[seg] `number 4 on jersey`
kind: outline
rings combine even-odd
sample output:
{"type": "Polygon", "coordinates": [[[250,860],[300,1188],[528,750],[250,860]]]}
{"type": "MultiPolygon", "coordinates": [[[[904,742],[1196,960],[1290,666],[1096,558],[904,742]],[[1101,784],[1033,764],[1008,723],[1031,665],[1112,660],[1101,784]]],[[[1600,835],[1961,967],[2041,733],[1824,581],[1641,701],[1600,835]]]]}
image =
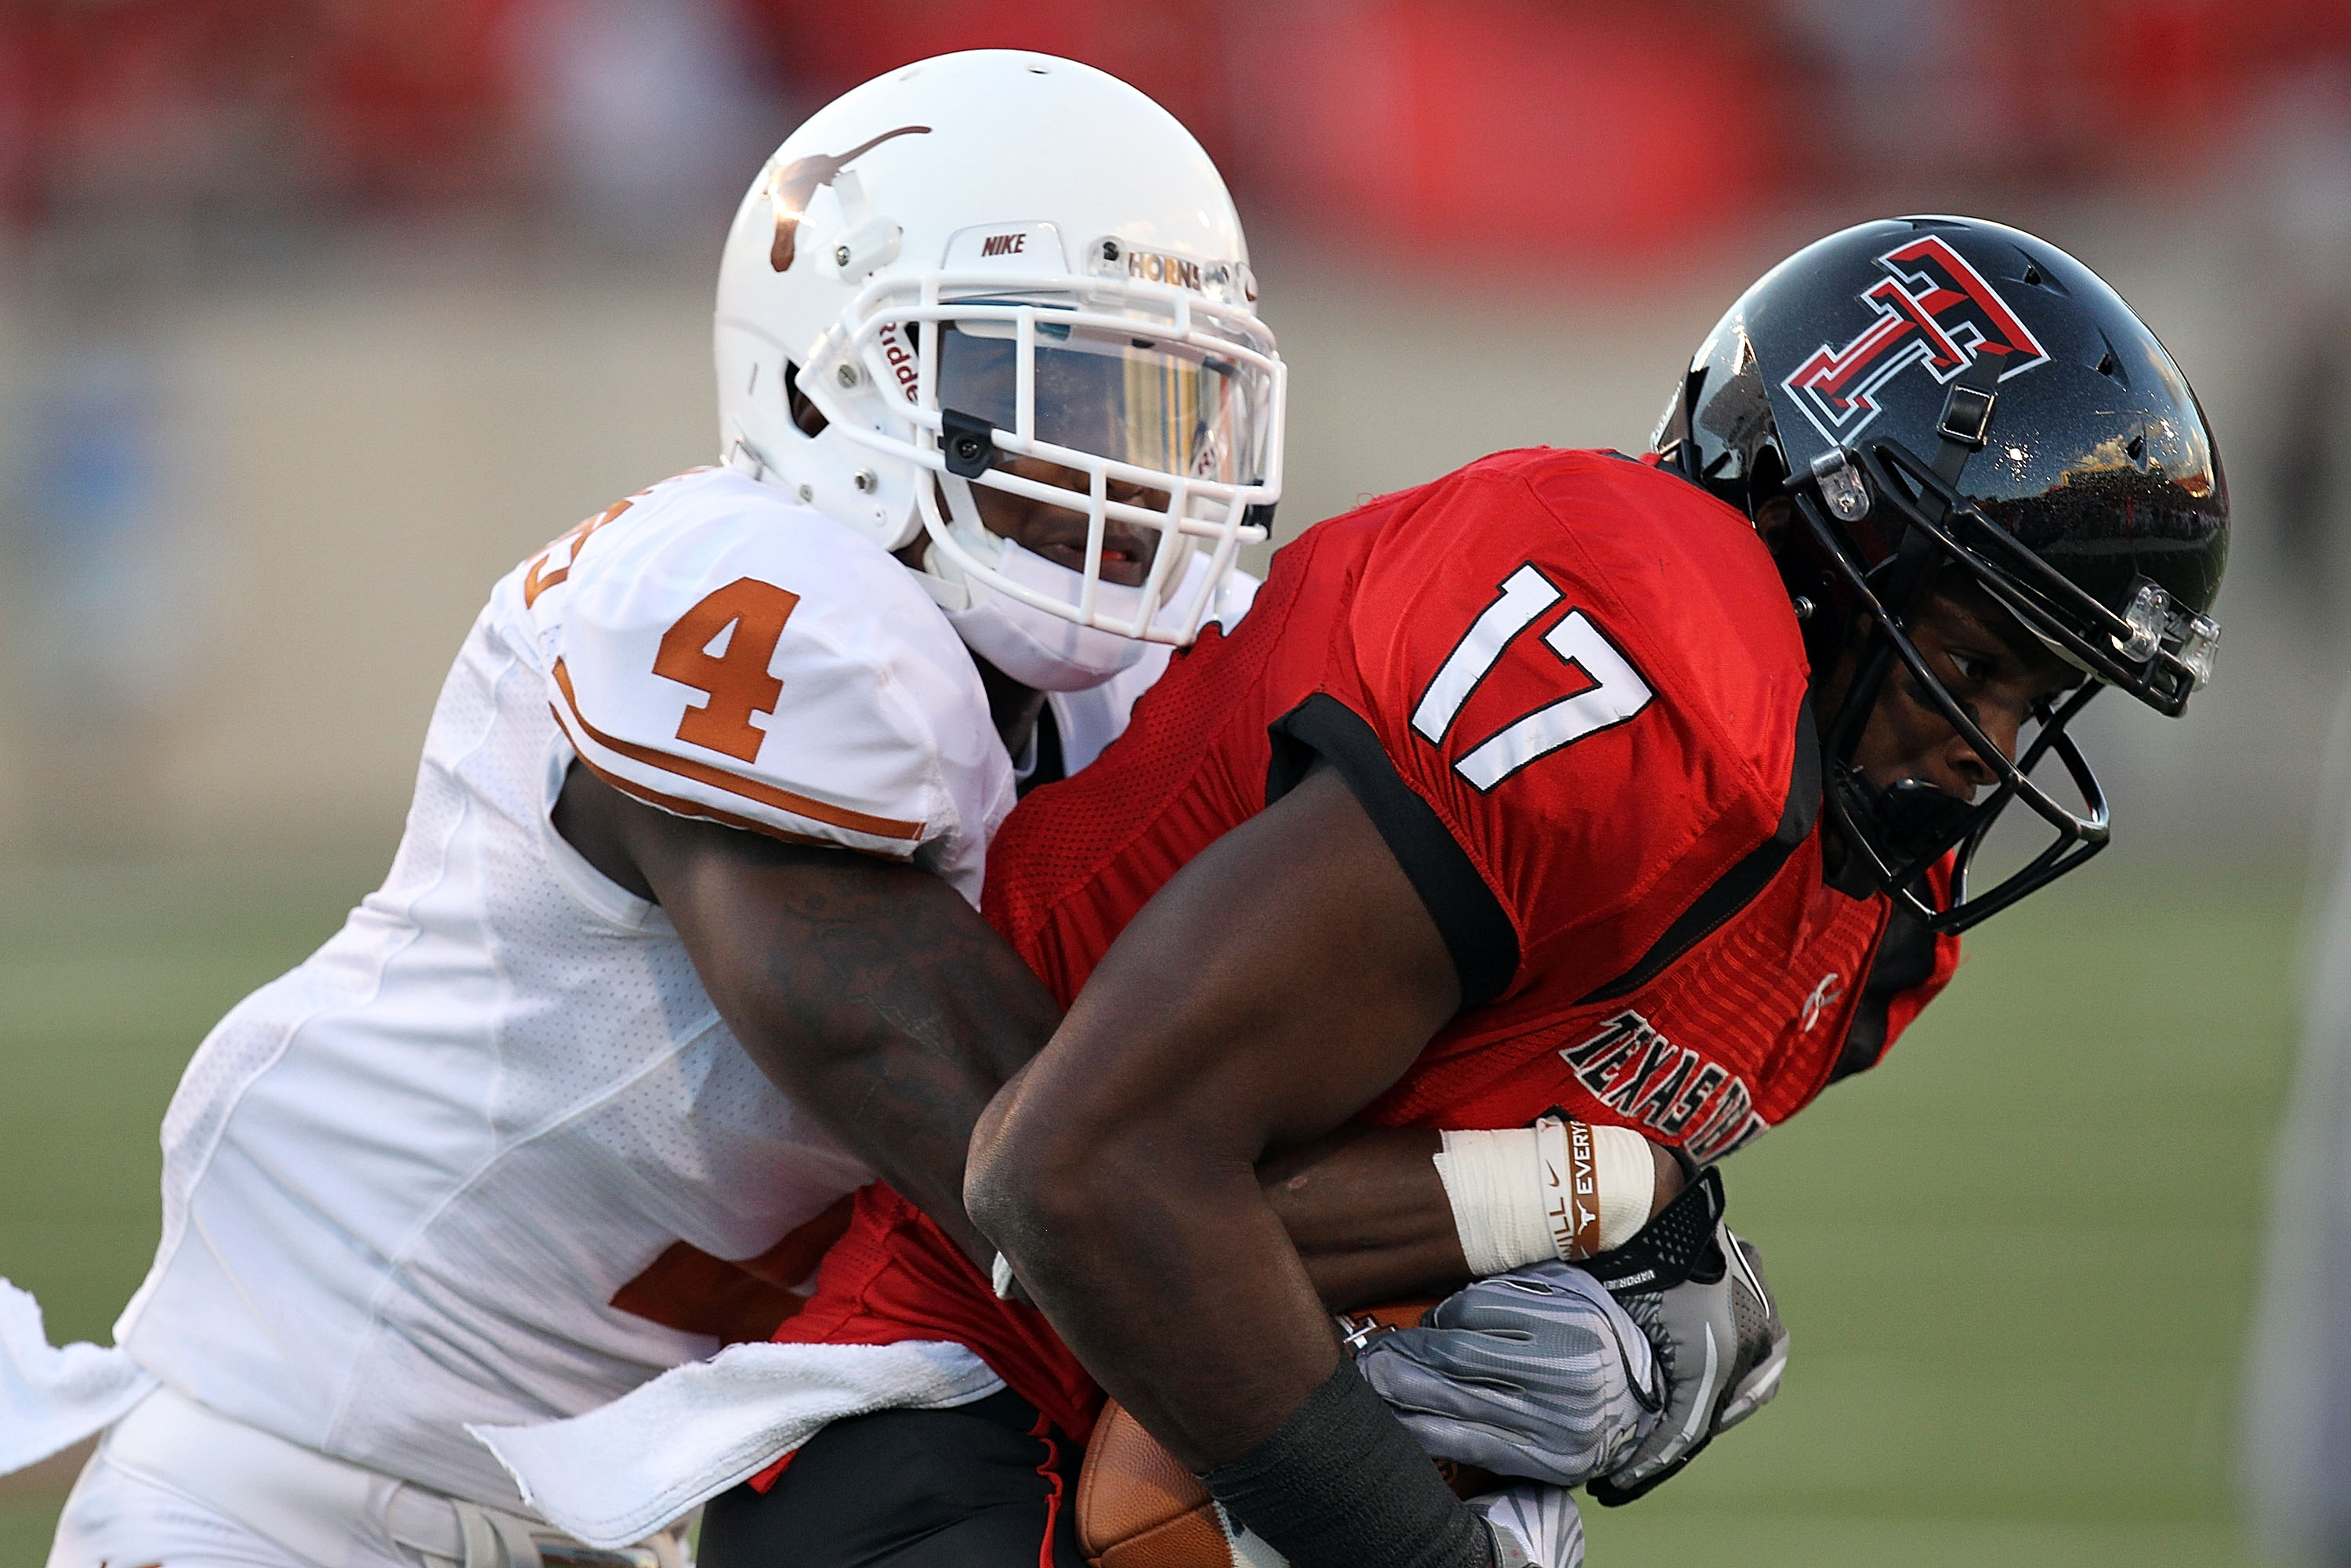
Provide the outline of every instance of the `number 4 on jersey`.
{"type": "Polygon", "coordinates": [[[676,738],[750,762],[755,762],[768,732],[750,722],[753,714],[771,714],[781,695],[783,682],[768,672],[784,626],[799,600],[796,593],[747,576],[705,596],[663,634],[652,672],[704,693],[705,705],[687,708],[678,727],[676,738]]]}
{"type": "MultiPolygon", "coordinates": [[[[1536,709],[1473,747],[1455,763],[1456,770],[1482,793],[1552,751],[1635,716],[1651,700],[1654,693],[1629,662],[1581,611],[1571,612],[1541,639],[1564,665],[1578,669],[1593,684],[1536,709]]],[[[1412,728],[1433,744],[1440,744],[1468,701],[1511,643],[1564,595],[1530,563],[1520,568],[1503,583],[1501,595],[1479,616],[1437,673],[1414,712],[1412,728]]]]}

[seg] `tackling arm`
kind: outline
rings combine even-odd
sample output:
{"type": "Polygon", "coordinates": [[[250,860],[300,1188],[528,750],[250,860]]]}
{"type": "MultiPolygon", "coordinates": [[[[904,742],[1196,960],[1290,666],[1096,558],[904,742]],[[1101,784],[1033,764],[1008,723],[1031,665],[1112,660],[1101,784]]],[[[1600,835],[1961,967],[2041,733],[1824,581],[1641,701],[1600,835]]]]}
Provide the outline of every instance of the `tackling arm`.
{"type": "MultiPolygon", "coordinates": [[[[822,1119],[888,1181],[930,1215],[985,1269],[993,1250],[971,1227],[962,1206],[963,1166],[973,1124],[998,1088],[1051,1034],[1061,1010],[1023,962],[946,883],[915,868],[837,849],[796,846],[643,805],[575,767],[553,812],[557,829],[606,876],[666,909],[728,1027],[772,1082],[822,1119]]],[[[1267,1197],[1331,1309],[1454,1288],[1468,1277],[1452,1210],[1431,1160],[1439,1135],[1416,1130],[1352,1127],[1267,1165],[1267,1197]]],[[[1660,1150],[1661,1170],[1679,1176],[1660,1150]]]]}
{"type": "Polygon", "coordinates": [[[773,1082],[842,1137],[887,1181],[930,1215],[985,1270],[994,1250],[973,1230],[961,1204],[963,1171],[970,1128],[998,1087],[1045,1042],[1061,1017],[1057,1004],[1024,963],[946,882],[914,866],[838,849],[788,844],[738,829],[674,815],[632,800],[575,765],[553,812],[557,830],[606,876],[661,904],[675,925],[715,1005],[747,1053],[773,1082]]]}

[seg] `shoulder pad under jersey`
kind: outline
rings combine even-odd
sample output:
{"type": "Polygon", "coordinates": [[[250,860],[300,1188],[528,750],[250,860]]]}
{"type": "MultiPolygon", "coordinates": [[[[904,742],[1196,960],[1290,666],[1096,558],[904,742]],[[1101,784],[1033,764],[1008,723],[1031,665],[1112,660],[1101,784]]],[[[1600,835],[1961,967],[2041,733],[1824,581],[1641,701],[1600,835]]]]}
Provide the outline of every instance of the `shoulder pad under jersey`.
{"type": "Polygon", "coordinates": [[[677,476],[606,510],[520,569],[517,584],[547,664],[552,706],[580,759],[611,784],[659,807],[778,836],[925,862],[974,893],[984,842],[1013,799],[1009,771],[972,658],[911,573],[872,542],[743,475],[719,468],[677,476]]]}
{"type": "MultiPolygon", "coordinates": [[[[1361,717],[1359,748],[1376,751],[1444,824],[1526,948],[1581,933],[1596,947],[1598,928],[1647,908],[1674,909],[1782,831],[1791,806],[1806,674],[1793,614],[1770,559],[1746,520],[1688,484],[1624,459],[1591,452],[1500,454],[1427,488],[1373,544],[1347,615],[1345,677],[1329,689],[1361,717]]],[[[1490,946],[1506,952],[1510,939],[1497,922],[1490,946]]]]}

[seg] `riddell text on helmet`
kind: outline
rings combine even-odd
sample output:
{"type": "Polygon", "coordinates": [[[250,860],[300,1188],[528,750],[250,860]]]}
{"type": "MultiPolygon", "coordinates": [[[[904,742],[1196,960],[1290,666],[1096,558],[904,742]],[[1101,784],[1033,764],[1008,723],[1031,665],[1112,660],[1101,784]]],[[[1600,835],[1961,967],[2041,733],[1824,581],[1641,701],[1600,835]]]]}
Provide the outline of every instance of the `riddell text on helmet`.
{"type": "Polygon", "coordinates": [[[906,401],[912,402],[918,401],[919,372],[915,357],[902,338],[897,323],[886,322],[882,325],[879,334],[884,359],[906,401]]]}

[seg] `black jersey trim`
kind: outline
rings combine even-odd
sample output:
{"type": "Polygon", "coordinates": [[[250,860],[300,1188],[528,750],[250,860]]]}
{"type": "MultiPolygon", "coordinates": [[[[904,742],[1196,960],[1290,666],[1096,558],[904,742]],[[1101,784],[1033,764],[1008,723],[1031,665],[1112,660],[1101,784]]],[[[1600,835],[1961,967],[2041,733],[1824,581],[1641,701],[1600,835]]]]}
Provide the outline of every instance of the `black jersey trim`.
{"type": "Polygon", "coordinates": [[[1877,1065],[1886,1049],[1891,1003],[1900,995],[1928,983],[1933,977],[1938,955],[1935,933],[1896,904],[1873,958],[1853,1022],[1830,1080],[1834,1082],[1877,1065]]]}
{"type": "Polygon", "coordinates": [[[1640,988],[1735,915],[1759,895],[1813,831],[1823,801],[1822,760],[1810,696],[1799,704],[1791,780],[1782,815],[1774,832],[1701,893],[1630,969],[1579,999],[1577,1006],[1620,998],[1640,988]]]}
{"type": "Polygon", "coordinates": [[[1039,710],[1032,737],[1033,752],[1031,771],[1024,778],[1016,778],[1016,798],[1024,798],[1035,789],[1062,780],[1067,777],[1062,742],[1052,702],[1050,697],[1039,710]]]}
{"type": "Polygon", "coordinates": [[[1319,757],[1332,763],[1374,825],[1429,911],[1453,959],[1465,1008],[1493,1000],[1515,977],[1520,959],[1516,932],[1500,903],[1437,812],[1402,779],[1369,723],[1328,693],[1311,695],[1268,727],[1273,749],[1265,790],[1269,807],[1298,785],[1319,757]]]}

